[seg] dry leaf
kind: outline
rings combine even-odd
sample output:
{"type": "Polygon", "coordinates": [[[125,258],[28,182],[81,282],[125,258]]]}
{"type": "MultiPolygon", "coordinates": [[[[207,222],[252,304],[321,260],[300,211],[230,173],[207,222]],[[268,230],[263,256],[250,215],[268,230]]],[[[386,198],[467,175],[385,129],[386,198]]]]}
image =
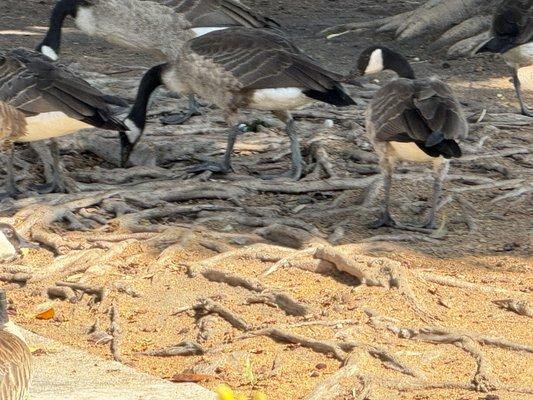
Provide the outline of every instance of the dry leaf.
{"type": "Polygon", "coordinates": [[[43,320],[49,320],[54,318],[55,316],[55,311],[53,303],[46,303],[39,305],[36,310],[36,313],[35,318],[43,320]]]}

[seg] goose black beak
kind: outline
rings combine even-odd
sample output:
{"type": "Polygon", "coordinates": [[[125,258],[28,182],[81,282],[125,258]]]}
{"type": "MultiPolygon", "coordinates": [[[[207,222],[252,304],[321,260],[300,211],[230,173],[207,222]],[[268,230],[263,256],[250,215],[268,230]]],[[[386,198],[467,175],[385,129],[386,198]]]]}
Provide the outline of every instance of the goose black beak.
{"type": "Polygon", "coordinates": [[[119,133],[120,139],[121,152],[120,157],[120,167],[125,168],[129,160],[129,159],[134,147],[134,144],[130,142],[129,138],[125,132],[121,132],[119,133]]]}
{"type": "Polygon", "coordinates": [[[40,245],[37,243],[31,242],[27,240],[21,236],[17,233],[17,237],[19,244],[19,248],[24,248],[35,249],[40,248],[40,245]]]}

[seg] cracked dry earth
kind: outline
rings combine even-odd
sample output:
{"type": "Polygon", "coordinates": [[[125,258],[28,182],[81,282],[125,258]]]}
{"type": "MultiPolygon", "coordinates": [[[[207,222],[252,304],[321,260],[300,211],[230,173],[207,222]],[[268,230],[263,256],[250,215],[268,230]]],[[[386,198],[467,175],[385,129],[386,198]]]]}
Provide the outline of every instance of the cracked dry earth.
{"type": "MultiPolygon", "coordinates": [[[[226,177],[188,175],[184,169],[200,157],[217,157],[224,151],[225,135],[221,115],[211,108],[178,128],[159,125],[159,114],[187,105],[185,99],[177,99],[161,90],[153,104],[147,135],[132,159],[134,168],[117,169],[118,141],[112,134],[92,130],[61,139],[62,159],[80,191],[75,194],[34,196],[1,203],[2,219],[14,222],[21,232],[43,246],[0,266],[0,278],[14,303],[16,322],[28,329],[107,358],[115,357],[140,370],[175,381],[192,380],[212,389],[223,381],[244,392],[260,389],[271,399],[410,399],[519,400],[533,398],[532,269],[530,254],[532,121],[515,113],[517,105],[504,63],[493,56],[445,61],[437,54],[429,54],[425,47],[403,44],[398,47],[413,61],[418,75],[438,75],[452,84],[472,121],[470,138],[464,144],[465,157],[453,162],[440,210],[441,228],[433,234],[368,228],[378,209],[381,197],[376,159],[363,133],[363,110],[373,91],[392,76],[384,74],[363,89],[349,88],[360,104],[352,109],[337,110],[319,105],[295,112],[308,166],[307,177],[299,182],[260,180],[257,173],[283,172],[289,166],[288,141],[270,115],[258,113],[245,114],[248,120],[262,118],[273,126],[239,137],[234,163],[237,173],[226,177]],[[51,320],[36,319],[37,307],[51,301],[56,315],[51,320]],[[335,122],[334,128],[324,128],[325,117],[335,122]]],[[[300,46],[329,66],[349,71],[358,52],[370,43],[369,35],[349,34],[328,43],[314,34],[327,26],[406,11],[418,2],[339,1],[254,2],[258,9],[280,20],[300,46]]],[[[141,71],[153,63],[149,58],[85,37],[71,27],[65,35],[64,58],[100,88],[132,99],[141,71]]],[[[1,3],[0,48],[36,45],[53,1],[6,0],[1,3]]],[[[431,185],[428,168],[413,165],[400,167],[393,189],[393,213],[401,221],[423,221],[431,185]]],[[[21,148],[17,161],[22,186],[42,175],[30,149],[21,148]]],[[[375,34],[372,38],[390,44],[392,36],[375,34]]]]}

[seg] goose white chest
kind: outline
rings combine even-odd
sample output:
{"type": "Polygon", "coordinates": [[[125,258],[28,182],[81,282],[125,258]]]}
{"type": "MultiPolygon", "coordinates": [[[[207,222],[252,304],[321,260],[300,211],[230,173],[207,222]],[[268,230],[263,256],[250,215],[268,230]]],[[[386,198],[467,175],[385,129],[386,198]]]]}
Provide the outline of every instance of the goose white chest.
{"type": "Polygon", "coordinates": [[[286,88],[281,88],[263,89],[255,90],[251,98],[250,107],[261,110],[282,110],[298,108],[311,102],[312,100],[303,93],[302,89],[294,87],[290,87],[286,88]]]}

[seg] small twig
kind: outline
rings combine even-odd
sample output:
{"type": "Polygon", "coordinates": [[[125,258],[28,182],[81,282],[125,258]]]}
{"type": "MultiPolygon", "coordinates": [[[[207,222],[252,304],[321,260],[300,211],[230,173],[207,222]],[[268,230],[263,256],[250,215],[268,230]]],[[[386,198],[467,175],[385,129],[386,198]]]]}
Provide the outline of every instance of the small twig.
{"type": "Polygon", "coordinates": [[[119,323],[119,313],[117,305],[113,303],[109,310],[110,325],[109,329],[109,333],[113,338],[110,343],[110,349],[113,356],[114,360],[118,362],[122,362],[121,349],[120,350],[121,338],[121,329],[119,323]]]}

